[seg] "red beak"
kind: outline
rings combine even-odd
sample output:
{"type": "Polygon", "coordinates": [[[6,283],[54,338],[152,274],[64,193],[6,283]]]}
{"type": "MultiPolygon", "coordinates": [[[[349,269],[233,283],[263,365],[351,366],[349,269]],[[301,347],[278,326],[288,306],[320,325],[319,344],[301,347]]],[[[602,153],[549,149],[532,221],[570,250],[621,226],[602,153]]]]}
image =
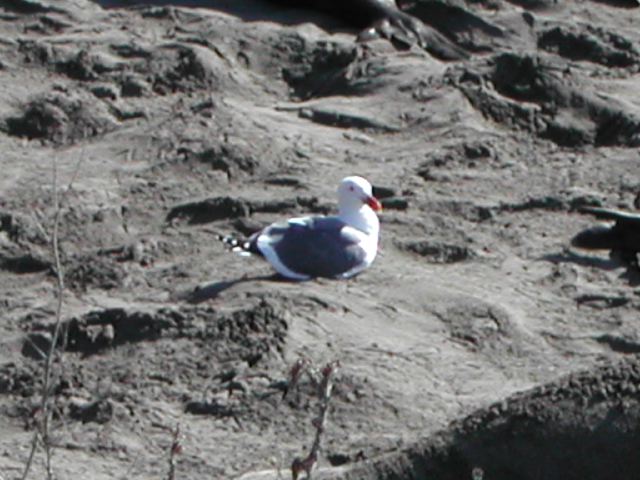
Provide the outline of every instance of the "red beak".
{"type": "Polygon", "coordinates": [[[366,202],[371,208],[373,210],[377,212],[381,212],[382,210],[382,206],[378,199],[372,196],[366,198],[366,202]]]}

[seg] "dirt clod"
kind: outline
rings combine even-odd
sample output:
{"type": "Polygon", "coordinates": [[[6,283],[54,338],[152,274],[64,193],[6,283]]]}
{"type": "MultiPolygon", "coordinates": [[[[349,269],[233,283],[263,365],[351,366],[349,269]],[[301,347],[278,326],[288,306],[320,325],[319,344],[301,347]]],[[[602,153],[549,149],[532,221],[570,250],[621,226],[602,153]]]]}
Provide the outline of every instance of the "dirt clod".
{"type": "Polygon", "coordinates": [[[8,135],[42,140],[56,144],[66,144],[107,132],[115,127],[115,123],[106,106],[90,101],[86,94],[80,93],[65,94],[61,93],[55,93],[50,95],[33,100],[24,106],[21,113],[6,119],[6,131],[8,135]]]}

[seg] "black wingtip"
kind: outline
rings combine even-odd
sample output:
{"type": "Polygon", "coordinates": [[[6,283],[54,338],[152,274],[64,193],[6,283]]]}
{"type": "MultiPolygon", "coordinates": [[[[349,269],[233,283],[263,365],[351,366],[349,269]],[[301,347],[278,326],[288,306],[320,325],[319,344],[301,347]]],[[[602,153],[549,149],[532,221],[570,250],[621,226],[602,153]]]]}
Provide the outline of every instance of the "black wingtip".
{"type": "Polygon", "coordinates": [[[603,210],[602,207],[589,205],[584,205],[577,208],[577,212],[583,214],[597,215],[598,214],[603,210]]]}
{"type": "Polygon", "coordinates": [[[262,256],[262,254],[258,248],[254,237],[253,236],[248,239],[231,235],[217,235],[218,240],[220,240],[229,251],[243,255],[253,254],[254,255],[262,256]]]}
{"type": "Polygon", "coordinates": [[[635,229],[640,229],[640,214],[633,212],[597,207],[585,206],[578,209],[579,213],[592,215],[601,220],[614,221],[619,224],[623,224],[631,226],[635,229]]]}
{"type": "Polygon", "coordinates": [[[231,235],[223,235],[219,234],[221,235],[217,235],[218,240],[220,241],[227,247],[231,250],[232,249],[240,246],[242,242],[237,238],[231,235]]]}

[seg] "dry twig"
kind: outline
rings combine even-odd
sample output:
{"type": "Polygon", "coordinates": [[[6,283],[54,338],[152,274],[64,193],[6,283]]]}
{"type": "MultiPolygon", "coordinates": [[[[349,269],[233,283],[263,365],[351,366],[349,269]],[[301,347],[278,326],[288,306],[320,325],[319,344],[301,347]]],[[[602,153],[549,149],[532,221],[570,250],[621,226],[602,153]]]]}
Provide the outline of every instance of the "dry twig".
{"type": "Polygon", "coordinates": [[[318,416],[311,421],[316,431],[314,440],[310,450],[307,456],[303,458],[296,457],[291,465],[292,479],[297,480],[301,473],[305,471],[307,480],[312,479],[312,471],[316,464],[321,447],[322,438],[324,433],[333,386],[333,378],[340,365],[338,361],[329,362],[318,372],[312,367],[309,361],[305,359],[302,359],[297,361],[290,371],[290,377],[289,386],[287,393],[297,384],[302,373],[306,372],[316,387],[320,403],[318,416]]]}
{"type": "Polygon", "coordinates": [[[175,480],[175,471],[177,460],[177,456],[181,454],[183,450],[182,442],[183,436],[181,433],[180,424],[177,424],[173,432],[173,438],[169,453],[169,469],[167,477],[167,480],[175,480]]]}
{"type": "MultiPolygon", "coordinates": [[[[50,237],[56,277],[56,284],[55,291],[56,301],[54,329],[48,351],[46,351],[40,405],[37,411],[41,420],[34,434],[29,456],[21,479],[26,480],[30,471],[38,444],[42,443],[45,453],[46,476],[48,480],[53,479],[52,465],[51,461],[53,448],[50,436],[52,415],[51,400],[53,372],[53,363],[61,332],[64,289],[64,273],[62,268],[59,244],[59,232],[61,215],[62,211],[58,186],[58,171],[55,157],[53,163],[53,177],[52,182],[54,206],[54,215],[52,233],[50,237]]],[[[81,156],[70,183],[68,191],[76,177],[82,160],[81,156]]]]}

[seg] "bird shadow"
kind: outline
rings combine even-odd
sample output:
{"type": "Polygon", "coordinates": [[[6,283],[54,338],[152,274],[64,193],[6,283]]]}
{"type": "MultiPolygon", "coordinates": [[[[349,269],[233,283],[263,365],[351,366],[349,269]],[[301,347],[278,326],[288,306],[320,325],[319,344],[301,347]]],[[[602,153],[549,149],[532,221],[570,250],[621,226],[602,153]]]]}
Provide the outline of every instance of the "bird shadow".
{"type": "Polygon", "coordinates": [[[597,268],[607,271],[612,271],[624,266],[625,270],[619,277],[628,282],[630,286],[635,286],[640,285],[640,270],[637,265],[619,258],[614,255],[608,258],[595,257],[586,255],[582,255],[571,250],[567,250],[562,252],[545,255],[540,258],[540,260],[547,261],[555,264],[568,263],[577,265],[597,268]]]}
{"type": "Polygon", "coordinates": [[[539,259],[557,264],[570,263],[582,266],[586,266],[598,268],[603,270],[612,271],[624,265],[618,259],[595,257],[586,255],[582,255],[572,251],[569,250],[561,252],[544,255],[539,259]]]}
{"type": "Polygon", "coordinates": [[[227,290],[242,283],[271,281],[272,282],[285,282],[287,280],[277,274],[265,275],[247,277],[247,276],[236,279],[219,281],[198,285],[194,288],[177,292],[172,296],[172,300],[181,301],[193,304],[199,304],[214,299],[227,290]]]}

